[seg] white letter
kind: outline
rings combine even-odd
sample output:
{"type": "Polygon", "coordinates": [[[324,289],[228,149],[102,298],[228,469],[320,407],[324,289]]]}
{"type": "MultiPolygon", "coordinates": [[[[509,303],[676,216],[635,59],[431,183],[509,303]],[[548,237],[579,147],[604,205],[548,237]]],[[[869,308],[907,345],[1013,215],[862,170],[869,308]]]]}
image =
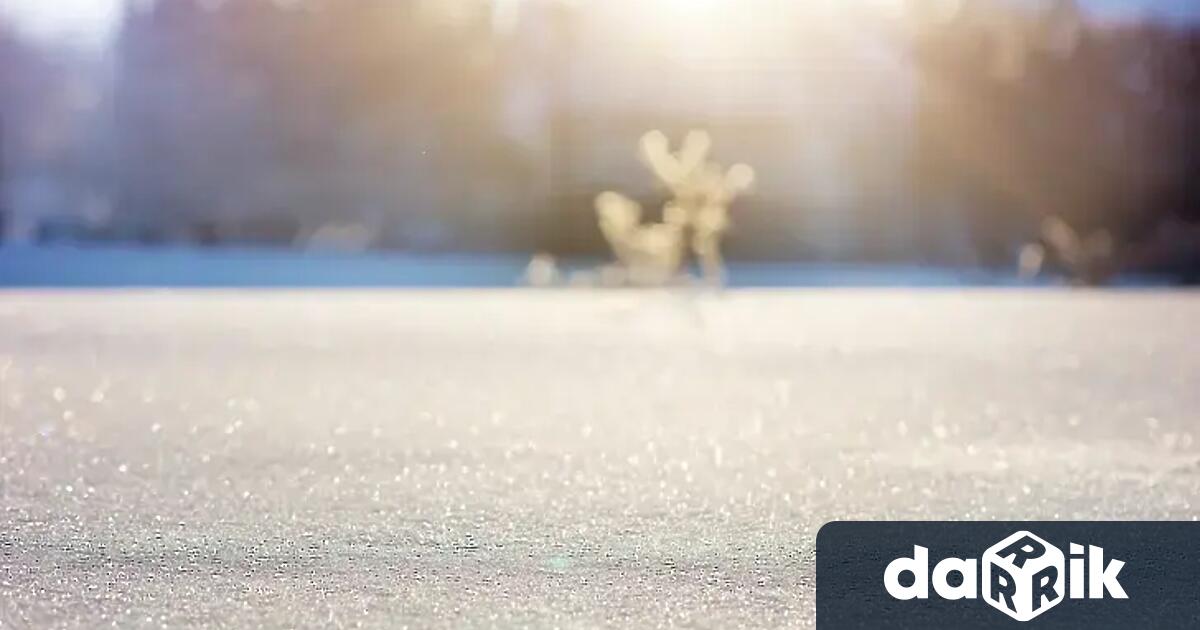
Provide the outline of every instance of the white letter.
{"type": "Polygon", "coordinates": [[[934,569],[932,578],[935,592],[941,597],[949,600],[968,599],[975,599],[977,592],[977,561],[973,559],[967,560],[956,558],[946,558],[938,563],[934,569]],[[962,583],[957,586],[951,586],[946,579],[949,572],[958,572],[962,577],[962,583]]]}
{"type": "Polygon", "coordinates": [[[1125,563],[1118,560],[1113,560],[1106,566],[1104,562],[1103,549],[1095,546],[1089,546],[1089,555],[1088,559],[1089,569],[1088,573],[1089,581],[1089,599],[1100,599],[1104,597],[1104,592],[1106,588],[1112,598],[1127,599],[1128,596],[1117,579],[1117,575],[1125,563]]]}
{"type": "Polygon", "coordinates": [[[884,577],[885,587],[889,594],[899,600],[909,600],[914,598],[923,599],[928,599],[928,549],[920,546],[914,546],[914,558],[898,558],[892,561],[886,568],[884,577]],[[906,587],[901,585],[899,581],[899,574],[910,571],[914,577],[913,585],[906,587]]]}
{"type": "Polygon", "coordinates": [[[1074,543],[1070,543],[1069,549],[1071,557],[1069,561],[1069,597],[1072,599],[1083,599],[1085,596],[1085,565],[1083,557],[1084,549],[1082,545],[1074,543]]]}

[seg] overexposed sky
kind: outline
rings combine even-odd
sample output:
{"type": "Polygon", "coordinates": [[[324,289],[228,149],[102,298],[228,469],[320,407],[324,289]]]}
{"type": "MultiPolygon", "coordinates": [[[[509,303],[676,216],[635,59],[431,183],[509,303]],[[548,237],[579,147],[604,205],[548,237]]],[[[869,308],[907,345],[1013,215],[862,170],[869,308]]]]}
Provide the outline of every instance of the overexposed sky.
{"type": "MultiPolygon", "coordinates": [[[[112,31],[125,0],[0,0],[0,10],[12,18],[27,32],[42,37],[78,39],[90,42],[103,41],[112,31]]],[[[1170,19],[1200,20],[1200,0],[1080,0],[1080,5],[1103,14],[1120,14],[1148,12],[1170,19]]],[[[685,3],[700,0],[668,0],[685,3]]],[[[797,2],[805,2],[813,0],[793,0],[797,2]]],[[[1016,0],[1027,2],[1031,0],[1016,0]]]]}
{"type": "Polygon", "coordinates": [[[101,41],[110,33],[118,18],[124,0],[0,0],[0,11],[15,21],[23,30],[39,37],[79,40],[89,43],[101,41]]]}

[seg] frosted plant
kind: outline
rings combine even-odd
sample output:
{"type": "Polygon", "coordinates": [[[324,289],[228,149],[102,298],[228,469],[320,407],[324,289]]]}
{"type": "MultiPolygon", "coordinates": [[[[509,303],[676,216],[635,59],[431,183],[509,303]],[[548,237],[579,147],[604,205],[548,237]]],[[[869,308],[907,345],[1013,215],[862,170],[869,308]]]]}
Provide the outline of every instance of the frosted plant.
{"type": "Polygon", "coordinates": [[[297,238],[298,243],[308,250],[325,251],[361,252],[368,250],[374,239],[373,235],[376,231],[361,223],[351,222],[340,223],[336,222],[331,222],[319,226],[309,234],[297,238]]]}
{"type": "Polygon", "coordinates": [[[682,260],[683,226],[676,222],[642,224],[642,208],[638,203],[614,192],[607,192],[597,196],[596,203],[600,229],[622,266],[629,282],[640,285],[660,285],[669,282],[678,274],[682,260]]]}
{"type": "Polygon", "coordinates": [[[720,239],[730,226],[729,205],[738,194],[748,189],[754,181],[754,170],[740,163],[727,170],[707,158],[712,145],[709,135],[701,130],[688,132],[679,152],[672,152],[666,135],[659,131],[651,131],[642,137],[640,145],[642,160],[674,196],[663,208],[663,223],[642,224],[642,206],[618,193],[606,192],[597,197],[596,204],[601,230],[628,275],[629,281],[636,284],[662,284],[678,276],[684,261],[684,249],[689,249],[699,264],[706,280],[718,284],[723,278],[723,262],[720,250],[720,239]]]}
{"type": "Polygon", "coordinates": [[[1019,263],[1021,274],[1027,277],[1039,274],[1047,258],[1051,257],[1062,265],[1074,284],[1099,284],[1106,280],[1113,272],[1114,244],[1111,234],[1105,230],[1098,230],[1085,238],[1058,216],[1051,216],[1043,220],[1039,242],[1025,246],[1020,255],[1019,263]]]}
{"type": "Polygon", "coordinates": [[[550,287],[558,284],[561,278],[561,273],[554,257],[545,253],[539,253],[534,255],[528,264],[523,275],[524,282],[530,286],[537,287],[550,287]]]}

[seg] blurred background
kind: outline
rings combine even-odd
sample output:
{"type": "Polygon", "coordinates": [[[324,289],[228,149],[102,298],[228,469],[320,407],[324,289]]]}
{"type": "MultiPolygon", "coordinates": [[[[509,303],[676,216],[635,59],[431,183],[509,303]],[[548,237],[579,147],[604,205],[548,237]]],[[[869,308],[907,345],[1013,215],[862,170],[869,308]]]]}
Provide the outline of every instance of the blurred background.
{"type": "Polygon", "coordinates": [[[0,267],[0,284],[50,283],[79,251],[296,251],[439,257],[465,255],[519,267],[537,251],[580,264],[609,258],[592,202],[604,190],[619,190],[655,212],[668,197],[637,157],[638,138],[658,128],[677,141],[693,127],[712,134],[716,161],[750,163],[758,173],[754,193],[735,200],[725,254],[732,267],[768,264],[792,271],[860,266],[901,269],[944,269],[1014,278],[1031,244],[1041,246],[1037,267],[1093,282],[1134,275],[1174,283],[1200,282],[1200,2],[1183,0],[0,0],[0,267]],[[1103,235],[1103,261],[1083,270],[1064,242],[1103,235]]]}

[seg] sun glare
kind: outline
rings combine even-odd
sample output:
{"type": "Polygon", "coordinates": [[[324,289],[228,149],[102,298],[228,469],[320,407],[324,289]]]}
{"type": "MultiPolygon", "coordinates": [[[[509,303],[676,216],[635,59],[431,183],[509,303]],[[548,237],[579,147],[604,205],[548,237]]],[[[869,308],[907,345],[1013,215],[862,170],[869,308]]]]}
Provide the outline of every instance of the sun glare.
{"type": "Polygon", "coordinates": [[[717,7],[724,4],[733,4],[725,0],[656,0],[657,3],[661,10],[672,14],[681,15],[699,15],[712,10],[717,7]]]}

